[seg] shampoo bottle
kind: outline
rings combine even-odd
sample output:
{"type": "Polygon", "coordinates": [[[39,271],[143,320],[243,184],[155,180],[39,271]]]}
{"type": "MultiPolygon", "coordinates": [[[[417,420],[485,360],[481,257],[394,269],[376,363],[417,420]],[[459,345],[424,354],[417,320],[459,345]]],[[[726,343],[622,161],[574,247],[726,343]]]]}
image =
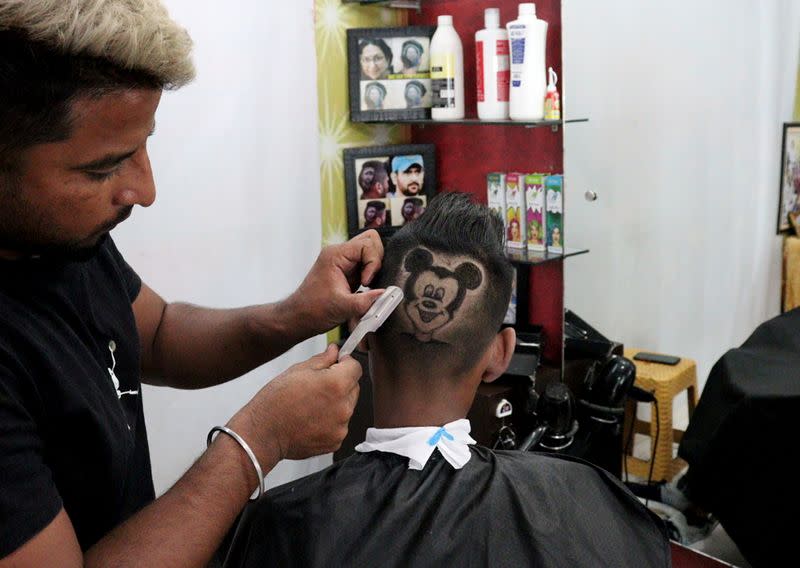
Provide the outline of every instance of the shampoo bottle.
{"type": "Polygon", "coordinates": [[[443,15],[438,17],[438,26],[431,40],[430,49],[431,58],[432,116],[433,120],[454,120],[463,119],[465,115],[463,57],[463,50],[461,40],[453,25],[453,18],[449,15],[443,15]]]}
{"type": "Polygon", "coordinates": [[[478,31],[475,36],[476,48],[477,109],[479,118],[485,120],[501,120],[509,118],[509,92],[510,76],[508,32],[500,26],[500,12],[498,8],[487,8],[485,12],[485,29],[478,31]]]}
{"type": "Polygon", "coordinates": [[[544,116],[544,102],[546,91],[546,80],[545,57],[547,30],[547,22],[537,19],[535,3],[520,3],[518,19],[508,23],[511,60],[510,116],[511,120],[541,120],[544,116]]]}
{"type": "Polygon", "coordinates": [[[556,86],[558,78],[552,67],[548,68],[548,80],[547,93],[545,99],[545,120],[560,120],[561,116],[560,97],[556,86]]]}

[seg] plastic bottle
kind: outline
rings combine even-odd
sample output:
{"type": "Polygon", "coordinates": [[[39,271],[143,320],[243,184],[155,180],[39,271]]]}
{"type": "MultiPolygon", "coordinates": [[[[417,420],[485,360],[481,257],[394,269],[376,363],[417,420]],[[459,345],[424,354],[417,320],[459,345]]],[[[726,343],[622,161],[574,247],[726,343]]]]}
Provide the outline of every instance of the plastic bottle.
{"type": "Polygon", "coordinates": [[[545,120],[560,120],[561,118],[560,97],[556,86],[558,79],[557,75],[551,66],[548,71],[548,76],[549,80],[547,88],[547,92],[545,98],[545,112],[544,116],[545,120]]]}
{"type": "Polygon", "coordinates": [[[479,118],[485,120],[501,120],[509,118],[509,94],[510,72],[508,32],[500,26],[500,12],[498,8],[487,8],[485,12],[485,29],[478,31],[475,36],[476,48],[477,109],[479,118]]]}
{"type": "Polygon", "coordinates": [[[438,26],[431,40],[430,50],[431,58],[431,70],[433,105],[431,112],[433,120],[454,120],[463,119],[465,115],[464,89],[463,52],[461,40],[453,25],[453,19],[451,15],[441,15],[438,19],[438,26]]]}
{"type": "Polygon", "coordinates": [[[509,35],[511,62],[510,114],[511,120],[541,120],[544,116],[544,101],[546,90],[545,52],[548,23],[536,18],[536,8],[534,3],[520,3],[518,19],[508,23],[507,28],[509,35]]]}

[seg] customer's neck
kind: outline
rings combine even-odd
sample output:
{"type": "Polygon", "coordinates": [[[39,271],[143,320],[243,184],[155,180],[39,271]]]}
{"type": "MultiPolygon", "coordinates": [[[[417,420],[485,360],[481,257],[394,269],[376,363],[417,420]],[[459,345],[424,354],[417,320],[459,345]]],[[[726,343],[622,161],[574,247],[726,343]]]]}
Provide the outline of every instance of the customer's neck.
{"type": "Polygon", "coordinates": [[[441,426],[466,416],[472,404],[476,386],[469,381],[450,381],[432,377],[425,380],[401,380],[394,377],[381,376],[373,374],[373,398],[375,427],[382,428],[415,427],[420,426],[441,426]]]}

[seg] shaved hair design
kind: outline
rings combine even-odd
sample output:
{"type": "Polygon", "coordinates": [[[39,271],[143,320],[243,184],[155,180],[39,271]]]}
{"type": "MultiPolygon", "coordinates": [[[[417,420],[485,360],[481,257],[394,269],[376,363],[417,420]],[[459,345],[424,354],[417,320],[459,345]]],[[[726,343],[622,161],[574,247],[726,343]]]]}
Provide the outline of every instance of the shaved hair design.
{"type": "Polygon", "coordinates": [[[501,328],[510,300],[513,270],[505,255],[502,219],[483,205],[473,204],[466,194],[444,193],[433,199],[425,212],[416,220],[406,223],[387,243],[378,285],[382,287],[395,285],[404,289],[405,298],[402,304],[375,335],[375,341],[381,356],[394,368],[402,369],[406,374],[429,375],[433,373],[457,375],[471,368],[501,328]]]}

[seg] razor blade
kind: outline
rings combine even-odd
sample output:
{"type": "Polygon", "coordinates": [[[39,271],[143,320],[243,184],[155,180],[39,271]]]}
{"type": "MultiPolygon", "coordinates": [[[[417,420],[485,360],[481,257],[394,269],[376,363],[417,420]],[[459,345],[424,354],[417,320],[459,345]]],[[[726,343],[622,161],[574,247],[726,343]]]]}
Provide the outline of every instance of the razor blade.
{"type": "Polygon", "coordinates": [[[388,318],[404,299],[403,291],[398,286],[389,286],[385,291],[372,305],[359,322],[340,350],[338,358],[340,360],[344,357],[350,355],[367,334],[376,331],[388,318]]]}

